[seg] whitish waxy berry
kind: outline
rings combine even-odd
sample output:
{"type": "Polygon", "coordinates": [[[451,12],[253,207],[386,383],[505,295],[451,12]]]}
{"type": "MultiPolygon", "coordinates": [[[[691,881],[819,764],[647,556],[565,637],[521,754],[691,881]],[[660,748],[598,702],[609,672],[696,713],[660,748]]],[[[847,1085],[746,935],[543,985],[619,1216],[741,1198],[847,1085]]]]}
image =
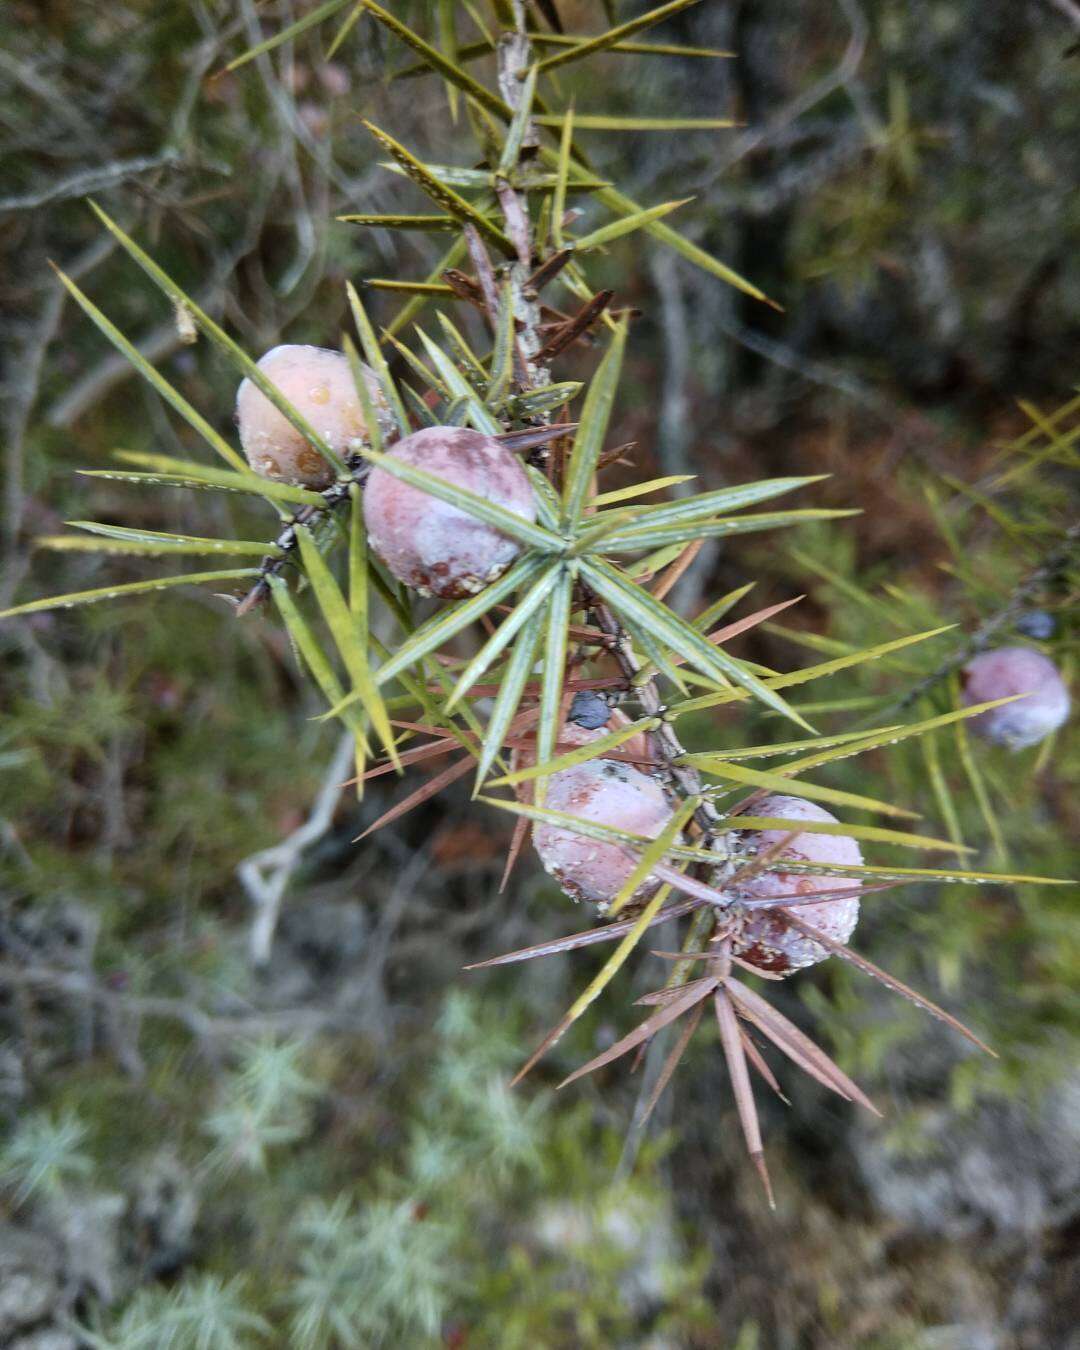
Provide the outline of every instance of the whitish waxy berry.
{"type": "MultiPolygon", "coordinates": [[[[740,897],[747,901],[788,899],[797,904],[798,915],[836,941],[846,942],[855,928],[859,913],[858,898],[839,898],[810,904],[801,901],[818,893],[855,888],[857,878],[778,871],[758,873],[739,888],[740,897]]],[[[790,926],[775,909],[743,909],[733,951],[737,957],[761,969],[784,975],[826,959],[829,949],[790,926]]],[[[857,842],[848,836],[810,833],[798,833],[779,855],[781,859],[822,864],[860,865],[863,859],[857,842]]],[[[753,807],[753,815],[797,821],[836,822],[834,815],[813,803],[797,797],[774,794],[753,807]]],[[[773,829],[754,832],[748,839],[757,855],[784,840],[788,831],[773,829]]]]}
{"type": "MultiPolygon", "coordinates": [[[[654,839],[663,829],[673,813],[660,782],[628,764],[599,758],[554,774],[548,782],[545,808],[654,839]]],[[[572,899],[595,902],[603,911],[622,889],[639,861],[633,849],[614,842],[602,841],[547,823],[538,823],[534,830],[534,844],[544,867],[572,899]]],[[[648,881],[637,889],[632,899],[640,901],[656,889],[656,882],[648,881]]]]}
{"type": "Polygon", "coordinates": [[[1007,647],[981,653],[972,659],[961,671],[963,683],[962,702],[968,706],[1023,693],[1023,698],[987,711],[969,720],[967,725],[985,739],[1015,751],[1033,745],[1042,740],[1066,721],[1070,707],[1069,693],[1054,663],[1037,651],[1023,647],[1007,647]]]}
{"type": "MultiPolygon", "coordinates": [[[[364,516],[372,546],[399,581],[422,594],[456,599],[478,592],[504,572],[520,552],[520,544],[491,525],[399,479],[382,467],[374,468],[364,488],[364,516]]],[[[392,457],[470,491],[531,522],[536,518],[536,498],[529,479],[515,455],[493,438],[465,428],[431,426],[401,439],[389,453],[392,457]]]]}
{"type": "MultiPolygon", "coordinates": [[[[358,451],[368,438],[364,416],[348,360],[341,352],[305,345],[277,345],[257,362],[261,371],[342,459],[358,451]]],[[[335,469],[248,378],[239,385],[236,408],[241,445],[252,468],[263,477],[320,491],[334,482],[335,469]]],[[[385,401],[374,374],[365,367],[364,374],[376,410],[385,409],[385,401]]]]}

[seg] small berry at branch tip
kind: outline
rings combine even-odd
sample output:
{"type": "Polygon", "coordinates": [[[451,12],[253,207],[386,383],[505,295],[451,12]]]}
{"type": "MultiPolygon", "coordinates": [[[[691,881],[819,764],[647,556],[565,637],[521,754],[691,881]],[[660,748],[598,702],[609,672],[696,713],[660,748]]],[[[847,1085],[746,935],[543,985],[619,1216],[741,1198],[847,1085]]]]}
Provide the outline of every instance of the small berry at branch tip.
{"type": "MultiPolygon", "coordinates": [[[[798,913],[830,938],[843,943],[848,941],[858,921],[859,900],[855,897],[812,902],[814,894],[857,886],[857,879],[815,874],[789,873],[778,870],[758,873],[740,885],[736,876],[734,883],[744,899],[800,902],[798,913]]],[[[829,952],[823,945],[791,927],[776,910],[764,909],[743,911],[733,951],[742,960],[760,969],[785,975],[828,958],[829,952]]],[[[783,849],[778,858],[800,862],[857,866],[863,862],[857,841],[847,836],[806,832],[797,834],[783,849]]],[[[802,798],[778,794],[766,798],[753,808],[755,815],[793,821],[837,822],[832,813],[802,798]]],[[[779,844],[789,832],[776,828],[752,833],[751,842],[759,854],[779,844]]]]}
{"type": "MultiPolygon", "coordinates": [[[[259,369],[343,460],[367,439],[367,428],[348,359],[340,352],[308,345],[284,344],[271,349],[258,360],[259,369]]],[[[334,468],[249,378],[244,380],[237,391],[236,416],[241,444],[253,470],[265,478],[321,491],[331,488],[335,475],[334,468]]],[[[386,403],[373,371],[363,368],[373,404],[381,416],[386,403]]]]}
{"type": "Polygon", "coordinates": [[[1014,695],[1026,695],[1014,702],[991,709],[968,720],[970,729],[985,740],[1015,751],[1037,744],[1067,721],[1070,709],[1069,693],[1056,666],[1050,659],[1034,649],[1023,647],[1005,647],[979,653],[960,672],[963,683],[962,702],[970,706],[1014,695]]]}

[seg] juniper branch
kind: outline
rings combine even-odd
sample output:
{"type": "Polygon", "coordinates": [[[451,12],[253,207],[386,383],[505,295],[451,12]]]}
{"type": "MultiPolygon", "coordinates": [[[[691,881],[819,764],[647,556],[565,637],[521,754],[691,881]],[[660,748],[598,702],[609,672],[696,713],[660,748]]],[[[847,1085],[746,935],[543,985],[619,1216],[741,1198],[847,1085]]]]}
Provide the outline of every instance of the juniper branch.
{"type": "Polygon", "coordinates": [[[352,731],[344,731],[327,767],[317,798],[307,819],[280,843],[249,856],[238,865],[237,874],[256,910],[251,929],[249,947],[252,963],[258,967],[268,963],[285,891],[307,848],[324,836],[331,826],[336,809],[345,789],[345,780],[354,752],[354,740],[352,731]]]}
{"type": "MultiPolygon", "coordinates": [[[[714,806],[702,794],[702,784],[697,771],[678,762],[686,752],[671,723],[664,718],[665,707],[655,676],[636,687],[644,711],[661,719],[658,729],[648,734],[652,751],[670,788],[681,798],[703,796],[694,819],[704,835],[712,838],[719,816],[714,806]]],[[[541,312],[536,292],[562,268],[565,250],[538,264],[530,277],[523,263],[514,264],[520,271],[512,290],[520,344],[526,355],[523,389],[548,373],[538,368],[536,360],[554,354],[559,348],[541,334],[541,312]]],[[[628,635],[608,606],[583,586],[583,593],[591,619],[615,661],[629,690],[641,668],[628,635]]],[[[645,1136],[649,1112],[645,1108],[656,1082],[659,1062],[667,1037],[659,1037],[649,1045],[647,1070],[640,1089],[632,1123],[618,1167],[617,1175],[624,1178],[632,1169],[645,1136]]],[[[511,58],[517,61],[514,71],[531,66],[532,51],[525,29],[523,0],[514,0],[516,40],[500,48],[500,73],[503,90],[512,98],[516,77],[502,63],[511,58]]],[[[708,942],[716,923],[716,910],[709,909],[698,913],[687,939],[689,952],[701,950],[708,942]]],[[[684,962],[672,973],[671,980],[682,984],[689,976],[690,962],[684,962]]],[[[592,322],[613,298],[606,291],[587,321],[592,322]]],[[[571,341],[588,326],[587,322],[571,333],[571,341]]],[[[500,194],[500,205],[506,208],[505,194],[500,194]]]]}
{"type": "MultiPolygon", "coordinates": [[[[545,264],[541,262],[531,274],[528,266],[518,261],[511,268],[514,310],[522,349],[527,357],[522,392],[547,379],[549,372],[535,360],[545,354],[540,309],[530,282],[544,276],[545,264]]],[[[509,103],[521,94],[518,73],[531,67],[533,53],[525,22],[524,0],[514,0],[515,33],[507,36],[499,47],[499,84],[509,103]]],[[[702,794],[702,783],[696,771],[677,762],[686,752],[672,725],[665,720],[650,736],[655,756],[662,762],[663,772],[673,790],[682,798],[702,794]]],[[[641,667],[634,654],[629,637],[607,605],[583,586],[586,602],[596,627],[610,640],[607,645],[630,688],[641,667]]],[[[646,713],[663,719],[665,706],[655,678],[643,682],[636,691],[646,713]]],[[[706,799],[694,816],[704,834],[710,835],[720,815],[706,799]]],[[[509,234],[512,221],[506,217],[509,198],[518,196],[510,186],[499,198],[509,234]]],[[[524,137],[523,153],[528,153],[529,133],[524,137]]]]}
{"type": "Polygon", "coordinates": [[[370,463],[364,462],[352,469],[350,478],[337,482],[323,492],[324,506],[303,506],[289,517],[282,531],[272,543],[278,551],[262,558],[259,578],[235,610],[236,617],[243,617],[268,596],[270,578],[279,575],[291,560],[298,547],[298,530],[300,526],[310,524],[331,512],[348,498],[352,482],[362,483],[370,471],[370,463]]]}

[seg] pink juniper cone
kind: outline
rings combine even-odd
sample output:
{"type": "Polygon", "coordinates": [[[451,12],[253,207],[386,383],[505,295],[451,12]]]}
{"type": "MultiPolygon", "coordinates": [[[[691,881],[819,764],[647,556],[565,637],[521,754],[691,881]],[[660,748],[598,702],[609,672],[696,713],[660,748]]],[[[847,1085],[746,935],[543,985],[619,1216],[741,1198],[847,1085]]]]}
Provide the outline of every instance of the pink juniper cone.
{"type": "MultiPolygon", "coordinates": [[[[822,961],[830,954],[823,945],[792,928],[774,910],[745,910],[734,954],[762,969],[785,974],[822,961]]],[[[794,901],[818,893],[857,886],[856,878],[773,871],[760,873],[746,882],[740,892],[748,900],[781,899],[790,897],[794,901]]],[[[784,859],[824,864],[859,865],[863,862],[857,842],[850,837],[825,834],[801,833],[781,852],[784,859]]],[[[859,900],[842,898],[818,903],[799,903],[798,914],[835,941],[846,942],[855,928],[859,913],[859,900]]],[[[836,822],[832,813],[802,798],[774,794],[753,807],[752,815],[798,821],[836,822]]],[[[756,832],[750,837],[759,853],[784,839],[786,831],[773,829],[756,832]]]]}
{"type": "Polygon", "coordinates": [[[981,653],[973,658],[962,671],[963,685],[962,702],[969,706],[1016,694],[1026,694],[1024,698],[978,715],[967,722],[970,728],[988,741],[1017,750],[1036,744],[1064,723],[1069,715],[1070,701],[1067,689],[1054,663],[1037,651],[1023,647],[1007,647],[981,653]]]}
{"type": "MultiPolygon", "coordinates": [[[[659,782],[628,764],[599,758],[556,773],[549,780],[545,803],[548,809],[653,838],[659,834],[670,819],[673,811],[659,782]]],[[[592,901],[603,909],[617,896],[639,862],[633,848],[595,839],[546,823],[538,823],[534,830],[534,843],[543,865],[572,899],[592,901]]],[[[656,888],[656,882],[647,882],[635,892],[634,900],[642,900],[656,888]]]]}
{"type": "MultiPolygon", "coordinates": [[[[364,488],[364,516],[371,543],[393,575],[422,594],[454,599],[476,593],[504,572],[520,552],[520,544],[491,525],[399,479],[382,467],[373,469],[364,488]]],[[[536,498],[528,477],[516,456],[492,437],[465,428],[431,427],[405,437],[389,452],[394,458],[462,487],[532,522],[536,515],[536,498]]]]}
{"type": "MultiPolygon", "coordinates": [[[[258,362],[259,368],[342,459],[355,453],[366,440],[364,415],[347,358],[339,352],[307,345],[281,345],[267,352],[258,362]]],[[[252,469],[266,478],[319,490],[330,486],[336,475],[331,465],[248,378],[239,386],[236,408],[241,443],[252,469]]],[[[385,400],[373,373],[365,367],[364,372],[376,409],[385,409],[385,400]]]]}

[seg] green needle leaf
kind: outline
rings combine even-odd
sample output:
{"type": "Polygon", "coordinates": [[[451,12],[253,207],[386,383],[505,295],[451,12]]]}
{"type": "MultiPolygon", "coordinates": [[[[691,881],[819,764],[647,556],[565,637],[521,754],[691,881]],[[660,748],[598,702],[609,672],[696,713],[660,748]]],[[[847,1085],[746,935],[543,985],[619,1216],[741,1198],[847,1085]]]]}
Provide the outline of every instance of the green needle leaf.
{"type": "Polygon", "coordinates": [[[711,762],[727,764],[733,761],[741,761],[745,759],[770,757],[791,754],[814,747],[821,749],[862,739],[867,735],[864,730],[786,742],[764,743],[759,745],[741,746],[729,750],[687,754],[679,761],[708,771],[711,762]]]}
{"type": "MultiPolygon", "coordinates": [[[[510,174],[517,163],[524,137],[531,115],[537,80],[537,67],[534,63],[522,84],[520,99],[509,128],[500,159],[497,172],[504,176],[510,174]]],[[[561,119],[555,119],[557,125],[561,124],[561,119]]]]}
{"type": "Polygon", "coordinates": [[[301,19],[291,24],[275,35],[253,46],[227,65],[224,69],[229,72],[236,70],[259,56],[276,48],[345,8],[353,0],[327,0],[301,19]]]}
{"type": "MultiPolygon", "coordinates": [[[[879,659],[892,652],[950,631],[956,625],[946,625],[935,629],[897,639],[794,672],[769,678],[767,683],[772,690],[792,687],[830,676],[842,670],[879,659]]],[[[671,707],[668,714],[674,717],[750,696],[744,689],[732,689],[720,693],[687,700],[671,707]]]]}
{"type": "Polygon", "coordinates": [[[355,628],[356,640],[361,650],[367,651],[369,639],[368,568],[367,539],[363,517],[362,494],[359,484],[353,484],[350,489],[349,578],[349,608],[355,628]]]}
{"type": "Polygon", "coordinates": [[[685,475],[669,475],[619,489],[599,494],[590,500],[590,505],[594,507],[603,507],[623,502],[693,480],[697,475],[687,474],[685,475]]]}
{"type": "Polygon", "coordinates": [[[620,375],[626,338],[626,322],[621,320],[615,327],[610,344],[588,388],[568,468],[563,496],[565,526],[575,529],[580,520],[600,455],[609,422],[620,375]]]}
{"type": "MultiPolygon", "coordinates": [[[[578,114],[575,119],[575,128],[583,130],[589,130],[636,133],[643,132],[670,132],[694,130],[711,130],[728,129],[741,125],[738,121],[728,118],[663,118],[578,114]]],[[[559,127],[563,124],[560,116],[541,114],[535,118],[536,123],[545,127],[559,127]]]]}
{"type": "Polygon", "coordinates": [[[414,632],[376,673],[376,681],[381,685],[449,640],[515,590],[533,581],[545,564],[544,559],[528,553],[499,578],[476,595],[445,608],[414,632]]]}
{"type": "MultiPolygon", "coordinates": [[[[455,67],[458,59],[458,47],[455,10],[455,0],[437,0],[437,11],[439,39],[448,59],[455,67]]],[[[459,91],[455,84],[448,84],[446,91],[452,120],[456,124],[458,113],[459,91]]]]}
{"type": "Polygon", "coordinates": [[[358,21],[363,11],[362,4],[356,3],[341,25],[327,48],[326,55],[326,60],[331,61],[358,21]]]}
{"type": "MultiPolygon", "coordinates": [[[[536,755],[538,763],[550,760],[561,729],[561,712],[574,588],[577,574],[575,563],[564,567],[558,584],[549,604],[547,631],[545,637],[536,744],[536,755]]],[[[546,791],[546,778],[537,779],[535,801],[542,805],[546,791]]]]}
{"type": "Polygon", "coordinates": [[[449,714],[534,614],[538,607],[544,603],[559,579],[560,571],[557,563],[541,576],[464,669],[445,705],[444,711],[449,714]]]}
{"type": "Polygon", "coordinates": [[[91,201],[91,209],[129,255],[174,303],[185,307],[196,324],[244,375],[253,383],[320,454],[342,473],[347,472],[340,456],[285,397],[241,347],[184,292],[101,208],[91,201]]]}
{"type": "Polygon", "coordinates": [[[963,843],[963,833],[955,803],[942,768],[937,735],[930,733],[920,738],[920,747],[926,767],[931,789],[935,798],[949,837],[955,842],[963,843]]]}
{"type": "Polygon", "coordinates": [[[370,290],[381,291],[410,296],[414,298],[424,298],[437,296],[451,298],[455,294],[452,287],[445,283],[383,278],[367,278],[364,283],[365,287],[370,290]]]}
{"type": "MultiPolygon", "coordinates": [[[[582,564],[582,572],[587,581],[616,611],[682,656],[701,673],[713,679],[734,681],[749,693],[812,733],[813,728],[769,687],[721,649],[710,644],[703,635],[642,588],[625,579],[610,565],[594,559],[582,564]]],[[[706,696],[724,698],[723,694],[706,696]]]]}
{"type": "Polygon", "coordinates": [[[511,722],[517,709],[535,660],[545,616],[542,608],[529,618],[512,653],[500,687],[484,737],[482,750],[477,768],[475,797],[492,765],[500,753],[511,722]]]}
{"type": "MultiPolygon", "coordinates": [[[[644,227],[649,235],[670,247],[693,264],[751,297],[778,308],[762,291],[730,268],[678,233],[662,220],[654,220],[644,227]]],[[[616,214],[622,216],[637,214],[644,208],[611,186],[592,188],[598,201],[616,214]]],[[[569,167],[570,178],[567,190],[593,176],[578,161],[571,159],[569,167]]],[[[554,169],[559,163],[556,152],[546,147],[541,147],[540,159],[554,169]]]]}
{"type": "Polygon", "coordinates": [[[459,228],[459,223],[448,214],[381,214],[361,213],[339,215],[334,218],[340,223],[352,223],[374,228],[384,228],[392,230],[412,230],[430,232],[456,232],[459,228]]]}
{"type": "Polygon", "coordinates": [[[571,750],[546,762],[539,762],[528,767],[517,770],[489,783],[490,787],[514,785],[540,777],[547,777],[557,772],[600,757],[617,748],[638,734],[654,730],[660,724],[657,718],[645,717],[571,750]]]}
{"type": "Polygon", "coordinates": [[[344,352],[348,361],[358,399],[360,403],[366,430],[366,437],[373,449],[379,452],[383,451],[383,439],[379,416],[355,346],[348,334],[343,334],[342,342],[344,352]]]}
{"type": "Polygon", "coordinates": [[[484,109],[509,122],[512,116],[511,110],[504,100],[493,93],[451,60],[446,57],[374,0],[362,0],[363,6],[371,15],[415,51],[422,61],[451,84],[461,89],[484,109]]]}
{"type": "Polygon", "coordinates": [[[1000,865],[1007,866],[1009,861],[1004,835],[983,776],[971,751],[969,736],[963,721],[958,721],[952,725],[960,760],[994,847],[995,859],[1000,865]]]}
{"type": "Polygon", "coordinates": [[[783,512],[755,513],[715,520],[698,520],[680,524],[670,524],[653,527],[635,521],[632,527],[612,532],[605,545],[603,552],[632,552],[707,538],[718,538],[747,533],[791,527],[817,521],[844,518],[861,513],[857,510],[810,508],[783,512]]]}
{"type": "Polygon", "coordinates": [[[990,709],[1015,701],[1021,695],[1014,695],[1008,697],[960,709],[913,724],[897,727],[888,728],[867,734],[863,739],[809,755],[786,766],[788,770],[799,771],[899,742],[967,719],[990,709]]]}
{"type": "MultiPolygon", "coordinates": [[[[628,618],[624,612],[619,618],[631,637],[634,647],[644,653],[647,660],[633,677],[632,686],[638,688],[658,671],[664,674],[685,697],[688,693],[687,681],[695,678],[692,673],[678,667],[650,630],[628,618]]],[[[710,688],[715,688],[718,680],[711,678],[703,682],[710,688]]]]}
{"type": "MultiPolygon", "coordinates": [[[[340,704],[345,697],[345,692],[325,652],[302,614],[282,577],[272,574],[267,579],[280,614],[298,653],[307,665],[320,688],[327,703],[333,706],[340,704]]],[[[358,750],[367,750],[363,711],[354,704],[340,712],[341,720],[357,736],[358,750]]]]}
{"type": "Polygon", "coordinates": [[[494,346],[491,358],[491,374],[486,396],[488,404],[497,405],[504,398],[510,387],[513,374],[515,332],[511,284],[508,278],[500,288],[494,346]]]}
{"type": "MultiPolygon", "coordinates": [[[[146,531],[132,531],[125,537],[119,527],[95,527],[88,522],[84,527],[92,534],[104,536],[97,538],[78,536],[41,536],[35,539],[35,545],[59,551],[96,552],[108,554],[149,556],[226,554],[256,556],[281,556],[282,550],[275,545],[261,541],[238,541],[165,534],[146,531]]],[[[77,527],[82,522],[70,522],[77,527]]]]}
{"type": "MultiPolygon", "coordinates": [[[[629,54],[648,55],[666,55],[684,58],[731,58],[737,54],[729,50],[669,43],[621,41],[610,45],[606,50],[629,54]]],[[[533,47],[576,47],[589,39],[570,35],[530,32],[528,36],[533,47]]],[[[468,61],[485,55],[494,50],[494,42],[488,38],[461,47],[457,53],[459,60],[468,61]]],[[[428,73],[429,67],[424,63],[417,62],[394,73],[393,79],[407,79],[428,73]]]]}
{"type": "Polygon", "coordinates": [[[410,430],[409,420],[374,329],[354,285],[346,281],[346,291],[350,307],[367,363],[375,373],[401,435],[407,435],[410,430]]]}
{"type": "Polygon", "coordinates": [[[586,40],[573,47],[561,51],[539,63],[539,71],[546,73],[565,64],[586,57],[613,46],[638,32],[650,27],[698,2],[698,0],[668,0],[670,2],[634,19],[610,29],[600,36],[586,40]]]}
{"type": "Polygon", "coordinates": [[[637,522],[651,528],[673,524],[681,524],[739,510],[772,498],[825,480],[828,474],[798,477],[783,477],[730,486],[664,503],[638,508],[637,522]]]}
{"type": "Polygon", "coordinates": [[[556,185],[552,205],[551,227],[553,244],[560,249],[564,243],[562,228],[569,179],[573,140],[574,110],[572,105],[564,114],[557,161],[556,185]]]}
{"type": "Polygon", "coordinates": [[[407,175],[447,212],[464,225],[472,224],[484,238],[508,258],[516,258],[516,252],[510,240],[492,221],[436,176],[400,143],[366,119],[362,123],[384,149],[388,151],[407,175]]]}
{"type": "Polygon", "coordinates": [[[355,620],[336,581],[319,550],[309,526],[299,526],[296,531],[302,562],[324,618],[354,687],[353,691],[362,702],[374,728],[395,767],[400,768],[395,736],[381,694],[371,673],[366,647],[362,645],[355,620]]]}
{"type": "Polygon", "coordinates": [[[655,220],[659,219],[691,201],[692,197],[670,201],[609,223],[573,241],[573,248],[576,253],[582,253],[609,243],[655,220]]]}
{"type": "Polygon", "coordinates": [[[1051,878],[1033,875],[945,869],[934,869],[899,867],[799,863],[786,861],[774,865],[784,870],[801,874],[826,875],[857,880],[936,881],[965,884],[1032,884],[1062,886],[1075,885],[1075,881],[1067,878],[1051,878]]]}
{"type": "MultiPolygon", "coordinates": [[[[384,336],[412,369],[431,389],[435,390],[444,401],[449,401],[452,397],[451,392],[433,371],[429,369],[421,360],[396,338],[384,333],[384,336]]],[[[426,410],[429,418],[433,420],[433,415],[430,410],[426,410]]]]}
{"type": "MultiPolygon", "coordinates": [[[[740,815],[720,821],[720,828],[776,831],[821,834],[850,837],[861,840],[891,844],[911,848],[940,850],[967,855],[975,851],[963,845],[930,837],[880,827],[857,825],[844,822],[799,821],[794,823],[788,818],[740,815]]],[[[787,863],[781,860],[777,866],[787,871],[787,863]]],[[[832,875],[834,870],[830,865],[825,874],[832,875]]]]}
{"type": "Polygon", "coordinates": [[[127,473],[117,470],[79,470],[79,475],[191,487],[214,488],[257,495],[271,500],[325,508],[326,500],[317,492],[264,478],[250,470],[234,471],[162,455],[129,451],[116,451],[114,457],[122,462],[146,467],[151,473],[127,473]]]}
{"type": "Polygon", "coordinates": [[[217,453],[236,470],[247,471],[247,462],[156,369],[102,312],[89,299],[73,280],[59,269],[54,267],[56,274],[63,285],[98,328],[129,362],[217,453]]]}
{"type": "MultiPolygon", "coordinates": [[[[681,757],[678,763],[691,763],[711,774],[732,783],[766,789],[773,792],[787,793],[792,789],[794,774],[785,769],[774,772],[758,771],[705,754],[681,757]]],[[[918,813],[855,793],[808,783],[801,777],[795,782],[799,795],[813,801],[821,801],[899,818],[918,819],[918,813]]]]}
{"type": "Polygon", "coordinates": [[[724,615],[752,589],[756,583],[752,582],[739,587],[720,597],[697,615],[692,621],[693,626],[703,632],[708,632],[716,620],[724,615]]]}
{"type": "Polygon", "coordinates": [[[435,365],[448,389],[452,398],[464,400],[467,406],[469,419],[477,430],[489,435],[498,435],[502,430],[501,425],[468,383],[446,353],[433,342],[423,330],[417,328],[417,332],[429,356],[435,365]]]}
{"type": "Polygon", "coordinates": [[[567,551],[568,556],[584,556],[596,551],[605,553],[606,549],[597,550],[597,545],[611,536],[621,532],[626,522],[632,518],[629,511],[604,513],[597,515],[583,517],[577,528],[576,536],[567,551]]]}
{"type": "Polygon", "coordinates": [[[75,606],[161,590],[179,585],[210,583],[259,576],[259,568],[240,568],[187,574],[109,586],[55,596],[21,604],[0,612],[0,619],[55,609],[67,609],[75,606]]]}
{"type": "Polygon", "coordinates": [[[460,368],[467,381],[476,389],[484,388],[488,379],[488,374],[482,363],[460,331],[444,312],[438,311],[437,317],[460,368]]]}

